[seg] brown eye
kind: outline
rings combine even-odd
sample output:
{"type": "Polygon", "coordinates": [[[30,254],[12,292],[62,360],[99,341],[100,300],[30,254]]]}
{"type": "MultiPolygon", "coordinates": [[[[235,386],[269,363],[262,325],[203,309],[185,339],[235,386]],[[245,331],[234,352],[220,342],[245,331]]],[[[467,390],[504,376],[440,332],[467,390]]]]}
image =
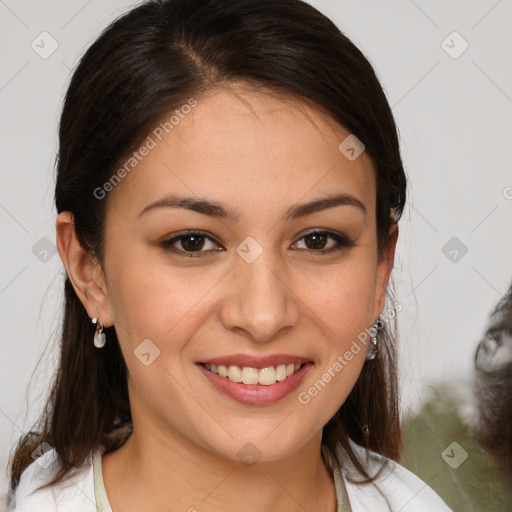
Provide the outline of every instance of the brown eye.
{"type": "MultiPolygon", "coordinates": [[[[202,256],[213,251],[222,250],[214,239],[209,236],[204,232],[198,231],[190,231],[179,234],[170,239],[160,242],[161,247],[165,249],[186,257],[197,257],[202,256]],[[209,242],[211,246],[205,249],[209,242]]],[[[312,253],[325,254],[334,251],[354,246],[354,242],[344,234],[318,230],[307,233],[298,240],[300,241],[305,240],[305,248],[299,248],[312,253]],[[335,242],[328,245],[328,240],[332,240],[335,242]]]]}
{"type": "Polygon", "coordinates": [[[322,254],[354,246],[354,242],[349,238],[346,235],[327,231],[313,231],[306,234],[300,239],[305,241],[305,250],[311,252],[316,252],[322,254]],[[334,240],[334,244],[326,245],[329,239],[334,240]]]}
{"type": "Polygon", "coordinates": [[[304,237],[306,241],[306,245],[308,249],[324,249],[329,236],[324,233],[313,233],[304,237]]]}
{"type": "Polygon", "coordinates": [[[219,247],[215,241],[204,233],[196,231],[190,231],[181,234],[170,239],[160,242],[160,244],[164,249],[172,251],[187,257],[201,256],[202,253],[209,252],[212,250],[218,250],[219,247]],[[203,248],[210,242],[214,246],[203,250],[203,248]]]}
{"type": "Polygon", "coordinates": [[[181,244],[183,248],[187,251],[195,251],[200,250],[204,247],[205,241],[205,237],[201,235],[190,234],[183,237],[181,237],[181,244]]]}

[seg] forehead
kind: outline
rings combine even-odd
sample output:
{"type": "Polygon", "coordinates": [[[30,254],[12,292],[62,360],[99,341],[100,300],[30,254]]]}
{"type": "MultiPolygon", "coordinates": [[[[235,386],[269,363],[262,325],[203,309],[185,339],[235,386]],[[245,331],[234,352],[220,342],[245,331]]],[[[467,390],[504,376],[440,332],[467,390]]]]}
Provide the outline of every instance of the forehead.
{"type": "Polygon", "coordinates": [[[351,133],[320,110],[296,98],[266,93],[243,87],[211,91],[188,102],[193,107],[177,108],[164,114],[142,144],[150,148],[109,195],[109,209],[121,207],[128,214],[137,214],[147,204],[166,194],[175,193],[194,194],[227,204],[242,215],[249,211],[269,211],[311,197],[339,192],[355,195],[370,209],[374,209],[375,197],[374,172],[372,162],[364,151],[356,160],[349,160],[338,147],[351,133]]]}

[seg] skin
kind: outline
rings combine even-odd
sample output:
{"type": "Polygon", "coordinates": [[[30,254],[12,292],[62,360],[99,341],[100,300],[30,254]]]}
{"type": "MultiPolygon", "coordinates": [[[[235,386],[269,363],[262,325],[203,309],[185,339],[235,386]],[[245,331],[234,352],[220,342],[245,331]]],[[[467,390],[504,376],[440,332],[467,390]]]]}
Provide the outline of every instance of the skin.
{"type": "MultiPolygon", "coordinates": [[[[103,457],[104,482],[112,509],[125,512],[145,510],[193,511],[261,511],[336,510],[335,486],[320,457],[321,430],[347,397],[366,361],[363,349],[305,406],[296,399],[299,392],[308,389],[383,311],[386,289],[393,263],[398,230],[394,223],[388,251],[378,260],[375,216],[376,190],[373,165],[366,152],[351,162],[337,148],[350,132],[316,109],[296,99],[278,96],[232,84],[231,88],[217,89],[197,98],[198,104],[107,196],[105,261],[103,267],[78,245],[69,211],[59,214],[56,226],[59,253],[80,299],[91,318],[97,315],[106,327],[114,324],[129,371],[128,385],[135,432],[122,448],[103,457]],[[273,405],[260,406],[241,404],[221,394],[197,369],[196,361],[235,353],[262,355],[285,353],[307,357],[315,363],[298,390],[273,405]],[[149,204],[172,193],[204,197],[239,212],[238,220],[216,218],[181,208],[155,208],[140,216],[140,212],[149,204]],[[348,193],[362,201],[367,213],[352,205],[335,206],[292,221],[281,219],[286,208],[337,193],[348,193]],[[187,258],[160,247],[159,242],[191,229],[207,231],[213,238],[204,242],[202,256],[187,258]],[[338,245],[331,237],[317,247],[304,233],[313,227],[346,234],[355,244],[323,255],[320,250],[338,245]],[[160,356],[147,367],[134,355],[134,349],[147,338],[160,349],[160,356]],[[249,235],[264,249],[254,262],[248,263],[234,250],[249,235]],[[262,455],[251,468],[238,461],[237,452],[250,441],[262,455]]],[[[181,240],[173,246],[186,251],[181,240]]]]}

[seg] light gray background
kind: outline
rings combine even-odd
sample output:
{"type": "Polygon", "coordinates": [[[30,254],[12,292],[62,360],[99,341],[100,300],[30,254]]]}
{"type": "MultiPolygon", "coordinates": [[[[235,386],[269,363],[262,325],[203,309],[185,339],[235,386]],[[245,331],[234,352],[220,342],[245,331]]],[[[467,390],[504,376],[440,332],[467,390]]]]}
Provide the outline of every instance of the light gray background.
{"type": "MultiPolygon", "coordinates": [[[[512,78],[510,49],[512,45],[512,2],[491,0],[426,1],[414,0],[318,0],[311,2],[334,21],[369,58],[383,84],[401,133],[403,158],[410,181],[409,202],[403,217],[394,277],[400,305],[403,413],[416,410],[427,386],[434,381],[470,376],[473,353],[491,308],[508,287],[512,273],[512,143],[512,78]],[[454,236],[469,249],[453,263],[441,249],[454,236]],[[464,47],[464,40],[470,45],[464,53],[453,59],[464,47]],[[456,30],[461,36],[448,36],[456,30]]],[[[63,268],[58,256],[40,242],[44,236],[54,243],[53,168],[57,145],[57,125],[63,96],[78,58],[108,22],[138,3],[121,0],[0,0],[0,74],[1,148],[0,225],[1,240],[0,297],[1,330],[0,387],[0,466],[4,469],[12,446],[38,416],[56,363],[55,342],[59,327],[61,302],[60,274],[63,268]],[[56,51],[45,60],[30,47],[45,30],[59,43],[56,51]],[[26,388],[35,369],[29,394],[26,388]]],[[[0,494],[8,485],[0,479],[0,494]]]]}

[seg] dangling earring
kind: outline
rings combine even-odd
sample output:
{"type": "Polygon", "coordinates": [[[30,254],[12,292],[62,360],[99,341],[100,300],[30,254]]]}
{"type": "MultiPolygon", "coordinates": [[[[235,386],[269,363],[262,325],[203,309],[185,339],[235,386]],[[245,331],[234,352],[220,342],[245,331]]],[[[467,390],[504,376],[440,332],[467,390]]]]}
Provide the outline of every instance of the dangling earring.
{"type": "Polygon", "coordinates": [[[94,335],[94,346],[97,348],[102,348],[105,344],[106,340],[106,336],[104,332],[103,331],[103,325],[99,320],[98,316],[97,316],[92,319],[92,323],[96,325],[96,329],[94,335]]]}
{"type": "Polygon", "coordinates": [[[378,340],[377,338],[379,329],[382,329],[383,325],[379,317],[374,323],[370,329],[371,340],[366,357],[367,360],[371,360],[375,359],[378,353],[378,349],[377,344],[378,340]]]}

